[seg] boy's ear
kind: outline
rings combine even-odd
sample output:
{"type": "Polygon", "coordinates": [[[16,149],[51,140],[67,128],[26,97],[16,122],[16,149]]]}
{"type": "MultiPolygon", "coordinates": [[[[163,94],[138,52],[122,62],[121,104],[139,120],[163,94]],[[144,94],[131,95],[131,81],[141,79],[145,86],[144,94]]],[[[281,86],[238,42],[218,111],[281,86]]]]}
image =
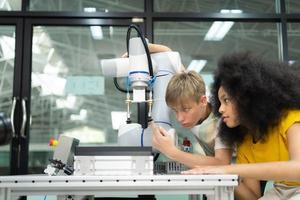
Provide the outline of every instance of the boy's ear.
{"type": "Polygon", "coordinates": [[[202,95],[200,98],[199,102],[204,105],[207,105],[208,101],[207,100],[207,96],[206,95],[202,95]]]}

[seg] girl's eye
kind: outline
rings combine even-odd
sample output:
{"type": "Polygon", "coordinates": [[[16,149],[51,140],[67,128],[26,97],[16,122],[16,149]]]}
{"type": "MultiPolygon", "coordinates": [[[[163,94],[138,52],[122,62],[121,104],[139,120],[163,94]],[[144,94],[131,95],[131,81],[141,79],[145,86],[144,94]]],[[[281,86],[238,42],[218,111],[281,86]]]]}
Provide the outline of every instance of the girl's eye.
{"type": "Polygon", "coordinates": [[[229,103],[230,101],[230,99],[229,98],[225,98],[224,101],[225,103],[229,103]]]}

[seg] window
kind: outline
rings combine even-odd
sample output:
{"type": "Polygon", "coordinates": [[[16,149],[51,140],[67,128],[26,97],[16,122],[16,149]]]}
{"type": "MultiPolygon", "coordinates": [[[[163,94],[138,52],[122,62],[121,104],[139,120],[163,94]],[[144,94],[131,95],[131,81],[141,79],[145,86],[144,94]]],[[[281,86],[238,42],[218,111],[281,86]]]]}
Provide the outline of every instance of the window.
{"type": "Polygon", "coordinates": [[[30,10],[35,11],[86,11],[85,9],[93,8],[98,12],[143,12],[144,10],[144,1],[140,0],[111,0],[107,1],[87,0],[42,0],[44,1],[38,0],[30,0],[30,10]]]}
{"type": "Polygon", "coordinates": [[[201,0],[183,0],[185,1],[179,0],[154,0],[154,11],[159,12],[199,12],[203,13],[214,12],[218,12],[222,9],[237,9],[245,11],[243,12],[266,13],[275,13],[275,0],[266,0],[262,1],[258,0],[250,0],[246,1],[242,0],[225,0],[221,1],[201,0]]]}

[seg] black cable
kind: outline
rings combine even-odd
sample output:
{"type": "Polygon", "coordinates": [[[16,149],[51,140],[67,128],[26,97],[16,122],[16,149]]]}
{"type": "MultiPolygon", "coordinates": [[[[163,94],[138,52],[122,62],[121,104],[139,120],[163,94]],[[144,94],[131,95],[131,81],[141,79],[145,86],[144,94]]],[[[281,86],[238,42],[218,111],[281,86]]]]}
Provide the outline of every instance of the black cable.
{"type": "Polygon", "coordinates": [[[118,82],[118,81],[117,77],[115,77],[113,78],[115,87],[120,91],[125,93],[130,92],[128,93],[133,93],[133,91],[132,90],[128,90],[128,92],[126,89],[122,88],[121,87],[118,82]]]}
{"type": "MultiPolygon", "coordinates": [[[[128,92],[126,89],[122,88],[121,87],[118,82],[118,78],[116,77],[114,77],[113,80],[114,80],[114,84],[118,90],[125,93],[130,92],[128,93],[133,93],[133,91],[132,90],[128,90],[128,92]]],[[[146,92],[148,93],[151,91],[147,89],[146,92]]],[[[164,75],[159,75],[162,76],[166,76],[164,75]]],[[[157,77],[159,77],[158,75],[157,77]]],[[[153,92],[154,94],[154,91],[153,92]]]]}
{"type": "Polygon", "coordinates": [[[157,160],[160,155],[160,153],[155,153],[154,158],[154,162],[157,160]]]}
{"type": "MultiPolygon", "coordinates": [[[[143,36],[139,27],[133,24],[131,24],[128,29],[126,39],[126,44],[127,54],[129,57],[129,43],[131,31],[132,28],[136,30],[138,34],[138,35],[141,39],[146,52],[146,54],[148,62],[149,73],[152,79],[154,75],[153,70],[152,62],[149,49],[146,41],[144,36],[143,36]]],[[[114,77],[114,84],[117,89],[122,92],[127,93],[127,90],[121,87],[118,82],[116,77],[114,77]]],[[[134,91],[130,90],[128,91],[131,93],[134,91]]],[[[145,92],[149,92],[148,90],[145,92]]]]}
{"type": "Polygon", "coordinates": [[[137,31],[138,35],[141,39],[146,52],[146,54],[148,62],[149,73],[152,79],[154,75],[153,71],[152,62],[149,49],[146,41],[144,36],[142,34],[140,29],[137,25],[133,24],[131,24],[128,29],[127,34],[126,41],[127,49],[127,53],[129,56],[129,42],[130,38],[131,30],[134,29],[137,31]]]}

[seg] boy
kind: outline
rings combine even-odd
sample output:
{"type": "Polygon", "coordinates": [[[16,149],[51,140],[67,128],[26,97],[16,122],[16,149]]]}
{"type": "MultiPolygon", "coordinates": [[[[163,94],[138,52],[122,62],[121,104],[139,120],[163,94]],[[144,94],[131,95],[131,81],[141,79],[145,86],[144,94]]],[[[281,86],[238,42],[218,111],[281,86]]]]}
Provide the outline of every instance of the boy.
{"type": "Polygon", "coordinates": [[[177,74],[173,76],[168,84],[166,92],[166,104],[175,112],[177,121],[185,128],[192,129],[197,140],[205,153],[205,155],[201,154],[193,154],[179,150],[175,145],[171,136],[163,128],[154,126],[152,142],[154,148],[155,148],[172,160],[179,162],[190,168],[201,165],[223,165],[231,163],[232,148],[225,145],[221,142],[217,135],[217,119],[212,117],[212,109],[205,94],[205,84],[201,76],[194,71],[190,71],[177,74]]]}

